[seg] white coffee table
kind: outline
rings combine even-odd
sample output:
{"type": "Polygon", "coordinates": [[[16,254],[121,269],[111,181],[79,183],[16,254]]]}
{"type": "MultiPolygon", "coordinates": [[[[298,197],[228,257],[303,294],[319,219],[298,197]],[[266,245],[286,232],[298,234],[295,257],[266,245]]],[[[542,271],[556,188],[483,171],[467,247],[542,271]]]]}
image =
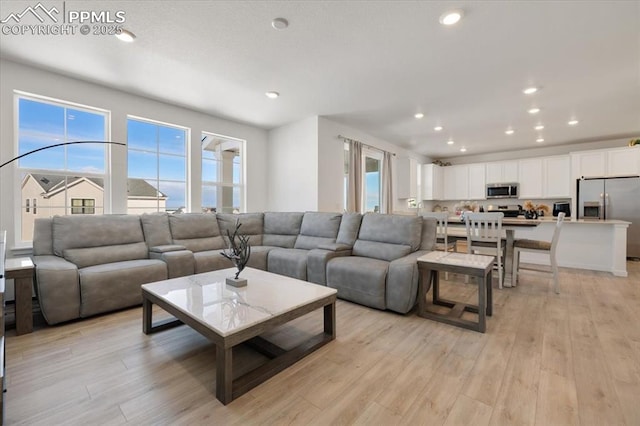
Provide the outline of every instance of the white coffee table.
{"type": "Polygon", "coordinates": [[[246,392],[334,339],[336,334],[335,307],[337,290],[331,288],[247,267],[240,276],[249,280],[246,287],[237,288],[225,285],[225,278],[233,276],[236,272],[233,268],[151,283],[142,285],[143,307],[143,333],[149,334],[185,323],[216,344],[216,397],[225,405],[246,392]],[[324,331],[292,349],[285,350],[259,336],[273,328],[320,308],[324,308],[324,331]],[[267,363],[233,381],[232,374],[232,348],[242,343],[247,343],[260,352],[271,358],[267,363]],[[156,323],[152,323],[152,307],[154,303],[177,318],[156,323]]]}

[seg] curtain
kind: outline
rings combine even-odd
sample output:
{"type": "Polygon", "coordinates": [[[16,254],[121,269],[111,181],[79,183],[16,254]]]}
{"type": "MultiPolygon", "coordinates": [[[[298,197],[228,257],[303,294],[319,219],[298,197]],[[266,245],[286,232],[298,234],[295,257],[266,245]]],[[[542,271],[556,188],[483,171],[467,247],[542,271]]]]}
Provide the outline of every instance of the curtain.
{"type": "Polygon", "coordinates": [[[349,158],[348,181],[347,208],[348,212],[361,212],[362,208],[362,178],[363,174],[362,169],[362,143],[353,140],[349,140],[349,158]]]}
{"type": "Polygon", "coordinates": [[[393,209],[392,194],[392,154],[385,151],[383,160],[382,169],[381,184],[382,188],[381,213],[391,214],[393,209]]]}

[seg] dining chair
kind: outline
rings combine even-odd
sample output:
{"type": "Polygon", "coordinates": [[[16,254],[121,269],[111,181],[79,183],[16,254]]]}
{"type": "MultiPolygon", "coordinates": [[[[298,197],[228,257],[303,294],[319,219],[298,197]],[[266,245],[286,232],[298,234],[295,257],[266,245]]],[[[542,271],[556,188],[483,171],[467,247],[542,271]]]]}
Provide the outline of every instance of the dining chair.
{"type": "MultiPolygon", "coordinates": [[[[435,218],[437,220],[436,237],[436,250],[448,252],[457,252],[457,239],[448,236],[448,212],[428,212],[421,215],[425,217],[435,218]]],[[[445,280],[448,280],[448,272],[445,272],[445,280]]]]}
{"type": "Polygon", "coordinates": [[[503,281],[504,277],[503,266],[503,260],[505,252],[505,245],[503,245],[502,226],[502,221],[505,215],[501,212],[481,213],[465,212],[464,215],[466,227],[467,241],[467,253],[473,253],[490,254],[495,256],[498,270],[498,275],[499,289],[503,288],[503,281]]]}
{"type": "Polygon", "coordinates": [[[550,260],[551,272],[553,276],[554,288],[555,293],[559,294],[558,270],[556,254],[556,250],[562,225],[565,217],[565,213],[561,211],[558,215],[551,242],[545,241],[526,239],[515,239],[514,244],[513,263],[512,276],[513,284],[517,285],[518,275],[521,270],[540,272],[550,272],[548,271],[526,267],[528,268],[520,267],[520,252],[544,253],[549,255],[550,260]]]}

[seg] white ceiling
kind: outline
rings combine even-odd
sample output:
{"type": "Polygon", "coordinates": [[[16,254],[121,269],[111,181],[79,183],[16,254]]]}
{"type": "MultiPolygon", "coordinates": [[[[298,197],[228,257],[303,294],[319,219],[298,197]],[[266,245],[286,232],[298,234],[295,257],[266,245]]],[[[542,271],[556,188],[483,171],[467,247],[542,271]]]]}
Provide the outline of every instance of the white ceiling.
{"type": "MultiPolygon", "coordinates": [[[[65,1],[66,10],[123,10],[126,14],[125,27],[138,35],[135,42],[128,45],[110,36],[0,36],[0,56],[7,58],[268,129],[315,115],[325,116],[385,140],[435,158],[456,156],[461,145],[467,147],[467,155],[538,147],[535,140],[541,133],[548,145],[640,135],[640,2],[636,1],[587,1],[438,2],[416,1],[65,1]],[[440,14],[455,7],[463,9],[466,17],[454,27],[444,27],[437,22],[440,14]],[[285,17],[291,26],[278,32],[270,26],[275,17],[285,17]],[[531,84],[542,86],[537,95],[525,96],[521,90],[531,84]],[[274,89],[282,94],[278,100],[269,100],[263,93],[274,89]],[[533,105],[542,110],[536,117],[526,112],[533,105]],[[575,116],[581,124],[571,128],[566,122],[575,116]],[[540,133],[532,128],[540,121],[546,127],[540,133]],[[440,134],[432,129],[438,123],[446,127],[440,134]],[[412,117],[417,111],[426,114],[420,121],[412,117]],[[508,126],[516,130],[513,136],[504,135],[508,126]],[[453,147],[445,144],[449,136],[455,140],[453,147]]],[[[0,19],[36,1],[1,2],[0,19]]],[[[43,0],[45,7],[63,3],[43,0]]]]}

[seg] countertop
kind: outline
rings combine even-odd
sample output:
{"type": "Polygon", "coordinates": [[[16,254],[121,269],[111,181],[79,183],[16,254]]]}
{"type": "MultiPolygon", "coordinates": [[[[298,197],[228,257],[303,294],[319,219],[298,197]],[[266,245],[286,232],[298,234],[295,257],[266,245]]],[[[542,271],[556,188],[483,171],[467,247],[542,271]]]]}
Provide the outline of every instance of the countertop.
{"type": "MultiPolygon", "coordinates": [[[[516,218],[508,217],[503,218],[502,225],[516,225],[514,226],[523,225],[525,226],[530,225],[537,225],[543,223],[556,223],[557,218],[550,216],[546,216],[536,219],[525,219],[523,215],[516,218]]],[[[632,222],[617,220],[602,220],[566,218],[562,224],[576,224],[599,225],[628,225],[632,222]]],[[[449,216],[448,225],[452,226],[459,225],[464,225],[459,216],[449,216]]]]}

